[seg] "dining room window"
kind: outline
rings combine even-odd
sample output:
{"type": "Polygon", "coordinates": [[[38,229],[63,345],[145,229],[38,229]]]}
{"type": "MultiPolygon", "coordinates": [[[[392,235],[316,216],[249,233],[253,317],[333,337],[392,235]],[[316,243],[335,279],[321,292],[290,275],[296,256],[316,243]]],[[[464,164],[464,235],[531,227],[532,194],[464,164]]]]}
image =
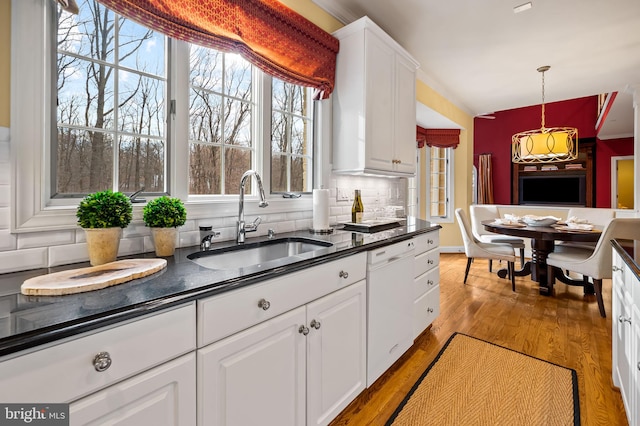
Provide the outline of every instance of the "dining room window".
{"type": "Polygon", "coordinates": [[[452,190],[453,162],[451,160],[453,148],[432,147],[426,146],[426,160],[428,165],[427,180],[425,187],[425,195],[427,210],[427,215],[429,219],[435,222],[442,221],[448,221],[452,219],[452,205],[451,200],[453,199],[452,190]]]}

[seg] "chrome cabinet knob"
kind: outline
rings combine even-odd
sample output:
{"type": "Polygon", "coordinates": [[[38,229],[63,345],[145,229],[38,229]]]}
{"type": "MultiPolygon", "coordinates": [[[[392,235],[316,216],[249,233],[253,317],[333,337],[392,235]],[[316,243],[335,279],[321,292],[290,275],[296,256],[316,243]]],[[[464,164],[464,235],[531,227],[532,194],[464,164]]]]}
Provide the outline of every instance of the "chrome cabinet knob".
{"type": "Polygon", "coordinates": [[[101,372],[105,371],[112,365],[112,360],[108,352],[100,352],[96,354],[93,360],[93,364],[96,371],[101,372]]]}
{"type": "Polygon", "coordinates": [[[432,313],[434,312],[434,309],[430,307],[428,309],[427,307],[427,312],[432,313]]]}
{"type": "Polygon", "coordinates": [[[315,319],[310,322],[310,327],[311,327],[317,330],[318,329],[321,327],[321,323],[318,321],[315,320],[315,319]]]}
{"type": "Polygon", "coordinates": [[[346,279],[347,279],[349,275],[348,272],[344,271],[340,271],[339,273],[339,277],[346,279]]]}
{"type": "Polygon", "coordinates": [[[429,240],[427,241],[429,245],[433,244],[434,242],[435,241],[431,239],[427,239],[429,240]]]}
{"type": "Polygon", "coordinates": [[[435,262],[431,259],[428,259],[427,263],[431,265],[432,264],[435,262]]]}
{"type": "Polygon", "coordinates": [[[298,332],[306,336],[309,332],[309,328],[303,325],[300,325],[298,332]]]}
{"type": "Polygon", "coordinates": [[[615,265],[612,266],[612,271],[616,272],[617,271],[623,272],[625,270],[621,267],[619,267],[615,265]]]}
{"type": "Polygon", "coordinates": [[[640,362],[638,362],[637,367],[638,371],[640,371],[640,362]]]}
{"type": "Polygon", "coordinates": [[[432,280],[429,280],[427,281],[428,285],[432,286],[434,283],[432,280]]]}
{"type": "Polygon", "coordinates": [[[267,310],[270,308],[270,302],[265,299],[261,299],[258,303],[258,307],[259,307],[266,311],[267,310]]]}

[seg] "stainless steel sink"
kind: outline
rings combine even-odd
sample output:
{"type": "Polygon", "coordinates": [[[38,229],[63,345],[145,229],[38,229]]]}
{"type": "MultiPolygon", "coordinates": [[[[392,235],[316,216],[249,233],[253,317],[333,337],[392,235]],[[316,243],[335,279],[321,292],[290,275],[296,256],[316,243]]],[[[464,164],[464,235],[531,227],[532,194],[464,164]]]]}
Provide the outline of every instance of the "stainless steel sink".
{"type": "Polygon", "coordinates": [[[300,237],[289,237],[235,245],[218,249],[200,251],[189,254],[187,258],[205,268],[219,270],[242,269],[266,269],[292,263],[318,255],[332,252],[336,250],[331,242],[300,237]]]}

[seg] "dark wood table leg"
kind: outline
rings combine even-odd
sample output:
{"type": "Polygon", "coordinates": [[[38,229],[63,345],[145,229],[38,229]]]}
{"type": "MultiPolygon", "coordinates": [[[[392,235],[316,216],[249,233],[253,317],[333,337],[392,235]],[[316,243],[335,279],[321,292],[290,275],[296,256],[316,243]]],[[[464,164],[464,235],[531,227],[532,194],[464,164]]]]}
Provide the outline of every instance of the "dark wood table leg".
{"type": "Polygon", "coordinates": [[[540,295],[549,295],[552,293],[548,283],[547,268],[546,260],[549,253],[553,251],[554,247],[554,241],[550,240],[543,240],[531,239],[532,255],[532,262],[533,266],[531,272],[532,279],[540,284],[540,295]]]}

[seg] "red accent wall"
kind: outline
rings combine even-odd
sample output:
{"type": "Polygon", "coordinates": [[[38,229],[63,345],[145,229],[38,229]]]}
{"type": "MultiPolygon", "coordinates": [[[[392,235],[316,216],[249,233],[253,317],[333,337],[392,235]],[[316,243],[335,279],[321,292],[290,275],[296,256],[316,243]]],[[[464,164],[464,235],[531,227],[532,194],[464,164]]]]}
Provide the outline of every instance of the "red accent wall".
{"type": "MultiPolygon", "coordinates": [[[[511,204],[511,139],[513,134],[528,130],[539,129],[541,125],[541,105],[536,105],[516,109],[496,112],[490,115],[496,119],[474,118],[474,165],[478,168],[478,154],[492,153],[494,200],[495,204],[511,204]]],[[[595,138],[595,125],[597,118],[597,95],[576,99],[545,104],[545,127],[577,127],[579,138],[595,138]]]]}
{"type": "Polygon", "coordinates": [[[611,208],[611,157],[616,156],[628,156],[634,154],[634,137],[604,140],[598,140],[596,144],[596,207],[605,208],[611,208]]]}

